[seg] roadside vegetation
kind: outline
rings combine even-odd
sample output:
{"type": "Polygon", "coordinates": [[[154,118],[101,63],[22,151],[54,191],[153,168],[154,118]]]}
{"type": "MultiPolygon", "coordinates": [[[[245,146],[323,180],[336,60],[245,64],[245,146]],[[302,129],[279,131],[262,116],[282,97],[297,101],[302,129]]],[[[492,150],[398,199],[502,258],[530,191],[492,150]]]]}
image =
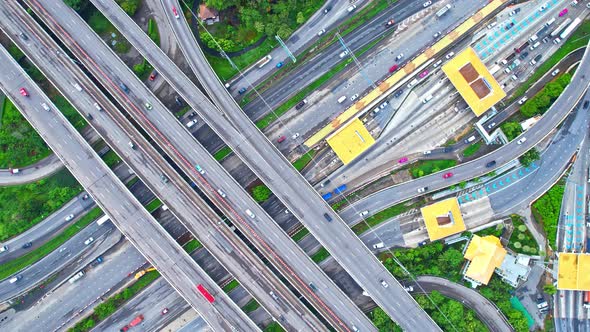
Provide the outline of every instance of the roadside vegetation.
{"type": "Polygon", "coordinates": [[[302,228],[294,234],[292,236],[293,241],[297,242],[301,240],[310,233],[308,229],[304,227],[302,228]]]}
{"type": "Polygon", "coordinates": [[[584,20],[580,26],[576,30],[560,47],[552,56],[535,69],[531,77],[516,90],[511,100],[515,100],[527,92],[526,91],[545,74],[568,54],[574,50],[582,47],[586,47],[590,38],[590,20],[584,20]]]}
{"type": "Polygon", "coordinates": [[[501,126],[501,128],[504,133],[508,139],[510,141],[514,140],[517,137],[523,132],[522,127],[519,122],[515,121],[507,121],[509,122],[504,122],[501,126]]]}
{"type": "Polygon", "coordinates": [[[472,156],[480,150],[482,142],[478,142],[476,143],[471,145],[466,148],[463,152],[463,157],[467,158],[472,156]]]}
{"type": "Polygon", "coordinates": [[[198,240],[193,238],[194,239],[192,239],[184,244],[183,247],[186,252],[190,254],[191,253],[196,250],[202,247],[202,245],[198,240]]]}
{"type": "Polygon", "coordinates": [[[413,178],[418,178],[434,173],[438,172],[442,170],[456,166],[457,162],[454,160],[423,160],[425,161],[420,161],[412,165],[410,169],[410,172],[413,178]]]}
{"type": "Polygon", "coordinates": [[[32,183],[13,186],[0,187],[0,242],[19,234],[29,229],[60,208],[82,191],[82,188],[71,174],[66,169],[62,169],[54,175],[32,183]]]}
{"type": "Polygon", "coordinates": [[[520,112],[524,117],[529,118],[537,115],[541,115],[545,113],[553,103],[561,94],[571,80],[572,75],[568,73],[565,73],[553,81],[548,83],[545,87],[534,96],[524,103],[520,108],[520,112]]]}
{"type": "Polygon", "coordinates": [[[433,291],[429,294],[429,298],[425,295],[416,295],[415,298],[417,302],[432,318],[443,331],[455,331],[474,332],[487,331],[488,329],[476,315],[474,310],[468,308],[458,301],[444,296],[439,291],[433,291]]]}
{"type": "Polygon", "coordinates": [[[270,189],[267,186],[263,185],[258,185],[254,187],[253,187],[251,191],[252,196],[256,202],[261,203],[265,201],[269,198],[272,193],[270,189]]]}
{"type": "Polygon", "coordinates": [[[391,332],[404,332],[380,307],[377,307],[367,314],[377,329],[381,332],[381,331],[386,332],[384,331],[391,332]]]}
{"type": "Polygon", "coordinates": [[[228,155],[232,153],[232,151],[230,147],[226,146],[219,150],[213,155],[214,157],[217,161],[221,161],[227,157],[228,155]]]}
{"type": "Polygon", "coordinates": [[[242,309],[246,314],[252,312],[260,307],[260,305],[253,297],[247,304],[242,307],[242,309]]]}
{"type": "Polygon", "coordinates": [[[508,247],[515,252],[530,255],[534,255],[538,254],[538,245],[536,241],[527,227],[522,220],[522,217],[514,214],[510,216],[514,228],[508,244],[508,247]]]}
{"type": "Polygon", "coordinates": [[[268,325],[263,331],[266,332],[282,332],[286,331],[276,322],[274,321],[268,325]]]}
{"type": "Polygon", "coordinates": [[[8,98],[3,99],[0,121],[0,168],[4,169],[9,168],[17,168],[30,165],[48,156],[52,152],[43,140],[8,98]]]}
{"type": "Polygon", "coordinates": [[[323,261],[329,257],[330,255],[330,253],[323,247],[320,248],[320,249],[311,256],[311,258],[315,263],[319,263],[323,261]]]}
{"type": "Polygon", "coordinates": [[[223,287],[223,291],[226,293],[228,293],[232,291],[234,289],[240,285],[238,281],[236,279],[232,279],[230,282],[223,287]]]}
{"type": "Polygon", "coordinates": [[[156,21],[152,18],[151,17],[148,21],[148,35],[156,45],[160,46],[160,37],[159,32],[156,21]]]}
{"type": "Polygon", "coordinates": [[[68,227],[61,233],[41,246],[26,254],[0,265],[0,280],[4,279],[14,274],[28,266],[37,262],[60,246],[103,214],[100,208],[97,207],[91,210],[77,221],[68,227]]]}
{"type": "Polygon", "coordinates": [[[530,166],[533,162],[540,159],[540,154],[537,149],[533,147],[529,150],[519,157],[519,160],[522,165],[526,167],[530,166]]]}
{"type": "Polygon", "coordinates": [[[301,172],[311,161],[317,152],[315,149],[309,151],[303,155],[293,162],[292,163],[292,164],[297,171],[301,172]]]}
{"type": "MultiPolygon", "coordinates": [[[[261,43],[252,49],[238,56],[232,57],[232,60],[238,68],[243,69],[269,53],[279,43],[275,41],[275,34],[285,40],[302,24],[323,5],[324,1],[305,0],[301,1],[279,1],[270,3],[242,0],[208,0],[204,2],[209,6],[219,10],[220,22],[206,26],[213,38],[199,26],[199,34],[201,41],[211,49],[218,50],[217,43],[226,52],[237,52],[261,43]]],[[[206,55],[214,70],[222,79],[226,80],[237,74],[237,69],[233,68],[225,58],[216,56],[206,55]]]]}
{"type": "Polygon", "coordinates": [[[537,222],[541,223],[547,239],[548,245],[556,247],[556,239],[559,216],[564,193],[565,185],[560,182],[556,184],[537,200],[532,206],[531,210],[537,222]]]}
{"type": "Polygon", "coordinates": [[[368,227],[373,227],[396,216],[397,216],[414,208],[416,208],[424,204],[424,201],[411,202],[413,201],[408,201],[387,208],[369,217],[357,224],[352,227],[353,232],[358,235],[359,235],[370,229],[368,227]]]}

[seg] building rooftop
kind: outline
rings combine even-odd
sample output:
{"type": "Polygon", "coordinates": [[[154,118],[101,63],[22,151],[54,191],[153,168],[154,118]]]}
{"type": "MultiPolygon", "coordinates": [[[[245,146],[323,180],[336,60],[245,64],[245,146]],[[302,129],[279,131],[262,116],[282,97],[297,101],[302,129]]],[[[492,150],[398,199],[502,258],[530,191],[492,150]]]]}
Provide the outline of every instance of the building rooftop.
{"type": "Polygon", "coordinates": [[[457,199],[455,197],[437,202],[422,208],[421,212],[424,219],[428,234],[431,241],[433,241],[447,237],[454,234],[460,233],[466,229],[457,199]]]}
{"type": "Polygon", "coordinates": [[[514,287],[518,287],[519,280],[525,279],[530,271],[529,265],[530,261],[530,256],[522,255],[514,256],[510,254],[506,254],[506,255],[500,266],[497,271],[504,281],[508,283],[514,287]]]}
{"type": "Polygon", "coordinates": [[[489,109],[495,104],[506,96],[506,94],[498,83],[479,58],[475,51],[470,46],[441,67],[443,71],[476,115],[479,116],[489,109]]]}
{"type": "Polygon", "coordinates": [[[346,165],[375,143],[374,139],[359,119],[356,118],[348,124],[344,126],[329,137],[327,139],[328,144],[332,147],[336,154],[342,161],[346,165]]]}
{"type": "Polygon", "coordinates": [[[507,252],[502,246],[500,240],[494,236],[489,236],[481,237],[477,235],[474,235],[469,243],[464,255],[465,258],[471,261],[465,274],[466,277],[475,281],[481,284],[487,284],[491,278],[496,268],[501,267],[507,252]]]}
{"type": "Polygon", "coordinates": [[[558,273],[557,288],[564,290],[590,290],[590,255],[585,253],[580,254],[572,253],[560,253],[558,257],[558,273]]]}

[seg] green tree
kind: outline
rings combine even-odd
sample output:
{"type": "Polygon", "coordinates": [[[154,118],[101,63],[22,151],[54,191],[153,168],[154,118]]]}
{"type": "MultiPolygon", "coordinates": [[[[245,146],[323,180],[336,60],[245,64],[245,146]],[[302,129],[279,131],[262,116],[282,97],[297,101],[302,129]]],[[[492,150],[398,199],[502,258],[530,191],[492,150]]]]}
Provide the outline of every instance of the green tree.
{"type": "Polygon", "coordinates": [[[252,189],[252,196],[255,200],[256,201],[260,203],[265,201],[270,197],[271,193],[272,193],[270,189],[264,185],[258,185],[252,189]]]}
{"type": "Polygon", "coordinates": [[[557,291],[556,287],[552,284],[545,284],[543,287],[544,292],[549,295],[555,295],[555,294],[557,291]]]}
{"type": "Polygon", "coordinates": [[[466,181],[462,181],[458,184],[459,188],[464,189],[466,187],[467,183],[466,181]]]}
{"type": "Polygon", "coordinates": [[[95,320],[90,317],[83,321],[82,327],[87,331],[92,329],[96,324],[95,320]]]}
{"type": "Polygon", "coordinates": [[[380,308],[378,307],[372,311],[372,321],[375,325],[379,331],[387,331],[398,332],[396,331],[402,332],[401,328],[380,308]]]}
{"type": "Polygon", "coordinates": [[[459,268],[462,264],[464,259],[463,254],[458,250],[453,248],[449,248],[440,256],[438,261],[439,265],[444,268],[455,269],[459,268]]]}
{"type": "Polygon", "coordinates": [[[265,30],[265,26],[263,22],[258,21],[254,23],[254,29],[259,33],[263,33],[265,30]]]}
{"type": "Polygon", "coordinates": [[[296,20],[297,24],[303,24],[305,22],[305,18],[303,13],[298,11],[296,20]]]}
{"type": "Polygon", "coordinates": [[[517,122],[513,121],[509,121],[501,125],[502,130],[509,140],[510,141],[512,140],[522,133],[522,129],[521,125],[517,122]]]}
{"type": "Polygon", "coordinates": [[[530,166],[532,163],[540,158],[540,155],[536,148],[532,148],[520,157],[519,160],[522,165],[526,167],[530,166]]]}
{"type": "Polygon", "coordinates": [[[205,2],[208,7],[211,7],[219,10],[223,10],[230,7],[235,6],[239,4],[239,0],[206,0],[205,2]]]}
{"type": "Polygon", "coordinates": [[[80,11],[87,5],[87,1],[82,2],[82,0],[64,0],[64,3],[69,6],[76,11],[80,11]]]}
{"type": "Polygon", "coordinates": [[[120,6],[129,16],[133,16],[136,12],[139,7],[140,3],[141,0],[116,0],[117,2],[120,6]]]}

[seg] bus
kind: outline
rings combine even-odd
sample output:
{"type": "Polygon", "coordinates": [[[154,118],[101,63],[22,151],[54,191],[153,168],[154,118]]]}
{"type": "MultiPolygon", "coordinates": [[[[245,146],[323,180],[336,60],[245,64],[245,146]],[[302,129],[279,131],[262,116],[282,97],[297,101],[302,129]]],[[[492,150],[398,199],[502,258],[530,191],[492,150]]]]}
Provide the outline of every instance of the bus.
{"type": "Polygon", "coordinates": [[[550,35],[551,37],[555,37],[556,36],[572,21],[570,17],[563,22],[554,30],[553,31],[550,35]]]}
{"type": "Polygon", "coordinates": [[[213,303],[215,300],[214,298],[207,290],[202,284],[198,284],[197,287],[197,288],[201,294],[209,303],[213,303]]]}
{"type": "Polygon", "coordinates": [[[581,19],[580,18],[576,18],[560,35],[560,38],[563,40],[569,36],[579,25],[581,23],[581,19]]]}
{"type": "Polygon", "coordinates": [[[108,215],[104,214],[106,215],[104,215],[100,218],[97,221],[97,225],[101,225],[108,221],[110,219],[108,215]]]}
{"type": "Polygon", "coordinates": [[[272,56],[269,54],[257,62],[256,65],[258,68],[262,68],[263,67],[267,64],[272,60],[272,56]]]}

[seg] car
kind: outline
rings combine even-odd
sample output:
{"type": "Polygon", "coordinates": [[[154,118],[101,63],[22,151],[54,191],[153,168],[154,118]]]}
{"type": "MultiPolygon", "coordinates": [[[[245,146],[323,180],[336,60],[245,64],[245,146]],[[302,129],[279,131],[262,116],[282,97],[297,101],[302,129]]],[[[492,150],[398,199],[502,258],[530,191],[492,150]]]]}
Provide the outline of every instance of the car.
{"type": "Polygon", "coordinates": [[[400,89],[394,94],[394,98],[398,98],[402,95],[404,91],[403,89],[400,89]]]}
{"type": "Polygon", "coordinates": [[[357,7],[356,5],[352,5],[347,8],[347,12],[350,13],[354,11],[357,7]]]}
{"type": "Polygon", "coordinates": [[[175,17],[175,18],[179,19],[180,16],[179,15],[177,10],[175,6],[172,6],[172,11],[175,17]]]}
{"type": "Polygon", "coordinates": [[[188,114],[188,118],[192,118],[196,116],[198,114],[194,111],[188,114]]]}
{"type": "Polygon", "coordinates": [[[247,88],[246,87],[242,87],[238,92],[240,94],[244,94],[247,90],[247,88]]]}
{"type": "Polygon", "coordinates": [[[486,127],[489,129],[493,128],[496,124],[497,123],[493,122],[486,127]]]}
{"type": "Polygon", "coordinates": [[[348,55],[349,53],[349,51],[347,50],[344,51],[339,54],[339,56],[341,59],[348,55]]]}
{"type": "Polygon", "coordinates": [[[131,141],[129,141],[128,144],[130,148],[135,150],[136,147],[135,146],[133,142],[131,141]]]}
{"type": "Polygon", "coordinates": [[[429,72],[428,70],[424,70],[423,72],[418,75],[420,76],[418,77],[423,78],[427,76],[429,72]]]}
{"type": "Polygon", "coordinates": [[[198,164],[197,165],[196,163],[195,168],[200,174],[204,175],[206,173],[204,169],[198,164]]]}
{"type": "Polygon", "coordinates": [[[354,94],[350,99],[351,101],[355,101],[359,96],[359,94],[354,94]]]}
{"type": "Polygon", "coordinates": [[[28,40],[28,36],[26,34],[22,33],[19,34],[19,35],[22,39],[26,41],[28,40]]]}
{"type": "Polygon", "coordinates": [[[395,24],[395,20],[391,19],[392,20],[388,20],[385,24],[386,29],[387,28],[391,27],[395,24]]]}
{"type": "Polygon", "coordinates": [[[389,285],[388,284],[385,280],[381,279],[383,280],[380,280],[381,285],[385,288],[388,288],[389,285]]]}
{"type": "Polygon", "coordinates": [[[538,12],[541,12],[547,9],[547,4],[543,4],[545,5],[540,6],[538,10],[540,11],[538,12]]]}
{"type": "Polygon", "coordinates": [[[404,157],[400,159],[399,158],[398,163],[404,163],[408,161],[408,157],[404,157]]]}
{"type": "Polygon", "coordinates": [[[94,103],[94,106],[97,110],[102,112],[102,108],[101,107],[98,103],[94,103]]]}
{"type": "Polygon", "coordinates": [[[519,100],[518,103],[520,105],[524,104],[528,99],[529,98],[525,96],[519,100]]]}
{"type": "Polygon", "coordinates": [[[307,284],[309,285],[309,286],[314,292],[317,291],[317,287],[312,283],[307,284]]]}
{"type": "Polygon", "coordinates": [[[19,90],[20,94],[25,97],[28,97],[29,95],[28,91],[23,87],[22,86],[19,90]]]}
{"type": "Polygon", "coordinates": [[[392,73],[396,71],[399,67],[397,64],[394,64],[393,66],[389,68],[389,72],[392,73]]]}
{"type": "Polygon", "coordinates": [[[368,214],[370,212],[367,210],[361,212],[360,211],[359,216],[362,217],[368,214]]]}
{"type": "Polygon", "coordinates": [[[82,200],[88,200],[90,196],[86,193],[82,196],[82,200]]]}
{"type": "Polygon", "coordinates": [[[304,107],[305,104],[307,104],[307,100],[305,99],[303,100],[296,105],[295,108],[297,110],[299,110],[304,107]]]}
{"type": "Polygon", "coordinates": [[[428,191],[428,187],[424,187],[420,188],[416,191],[419,193],[424,193],[427,189],[428,191]]]}
{"type": "Polygon", "coordinates": [[[248,216],[253,219],[255,219],[256,216],[255,215],[252,211],[251,213],[251,210],[247,209],[245,211],[248,216]]]}
{"type": "Polygon", "coordinates": [[[285,141],[286,140],[286,136],[283,135],[281,136],[277,139],[277,143],[281,143],[285,141]]]}
{"type": "Polygon", "coordinates": [[[88,245],[94,241],[94,238],[92,237],[90,237],[83,242],[85,243],[83,244],[88,245]]]}
{"type": "Polygon", "coordinates": [[[329,222],[333,221],[332,220],[331,216],[327,213],[324,213],[323,215],[325,219],[329,222]]]}
{"type": "Polygon", "coordinates": [[[414,286],[409,285],[411,286],[406,286],[405,285],[404,290],[408,292],[412,292],[414,290],[413,287],[414,286]]]}
{"type": "Polygon", "coordinates": [[[486,167],[488,168],[492,167],[496,165],[496,161],[494,160],[491,161],[487,163],[486,162],[486,167]]]}
{"type": "Polygon", "coordinates": [[[161,174],[160,179],[164,184],[165,184],[169,182],[169,180],[166,176],[165,174],[161,174]]]}
{"type": "Polygon", "coordinates": [[[428,151],[424,151],[423,154],[424,155],[429,155],[433,152],[430,150],[426,150],[428,151]]]}
{"type": "Polygon", "coordinates": [[[299,137],[301,135],[299,133],[295,133],[292,137],[292,139],[295,139],[299,137]]]}
{"type": "Polygon", "coordinates": [[[23,244],[22,248],[24,249],[32,247],[32,242],[28,241],[30,242],[25,242],[27,243],[23,244]]]}
{"type": "Polygon", "coordinates": [[[388,102],[386,101],[382,103],[379,107],[379,109],[384,109],[388,104],[388,102]]]}
{"type": "Polygon", "coordinates": [[[145,109],[152,110],[153,107],[151,103],[147,102],[145,102],[144,106],[147,108],[145,109]]]}
{"type": "Polygon", "coordinates": [[[563,10],[559,12],[558,16],[561,17],[562,17],[568,13],[568,9],[567,8],[563,9],[563,10]]]}
{"type": "Polygon", "coordinates": [[[276,68],[280,68],[285,64],[283,62],[279,62],[276,64],[276,68]]]}
{"type": "Polygon", "coordinates": [[[432,4],[432,1],[425,1],[427,2],[423,3],[423,7],[426,8],[432,4]]]}
{"type": "Polygon", "coordinates": [[[218,189],[217,192],[221,197],[226,198],[226,196],[227,196],[225,192],[220,189],[218,189]]]}
{"type": "Polygon", "coordinates": [[[86,113],[86,115],[87,119],[92,120],[93,120],[93,117],[91,113],[86,113]]]}
{"type": "Polygon", "coordinates": [[[150,81],[154,81],[157,75],[158,75],[157,71],[154,71],[150,74],[149,79],[150,81]]]}
{"type": "Polygon", "coordinates": [[[444,174],[443,173],[443,178],[445,179],[449,178],[453,176],[453,173],[452,172],[448,172],[444,174]]]}
{"type": "Polygon", "coordinates": [[[404,56],[404,55],[405,54],[401,53],[397,56],[396,56],[395,60],[397,61],[401,60],[404,56]]]}
{"type": "Polygon", "coordinates": [[[70,221],[74,218],[74,214],[70,214],[66,216],[64,220],[66,221],[70,221]]]}
{"type": "Polygon", "coordinates": [[[41,105],[45,111],[51,111],[50,107],[45,103],[42,103],[41,105]]]}
{"type": "Polygon", "coordinates": [[[524,137],[520,139],[517,141],[518,146],[519,145],[520,145],[526,141],[527,140],[526,137],[524,137]]]}
{"type": "Polygon", "coordinates": [[[445,57],[447,60],[453,57],[455,53],[454,52],[450,52],[450,53],[445,56],[445,57]]]}
{"type": "Polygon", "coordinates": [[[551,74],[551,76],[555,77],[556,76],[559,74],[560,70],[558,69],[554,70],[551,74]]]}
{"type": "Polygon", "coordinates": [[[433,67],[436,68],[442,64],[443,60],[441,59],[440,59],[435,63],[434,62],[433,67]]]}
{"type": "Polygon", "coordinates": [[[197,119],[194,119],[190,121],[185,125],[189,128],[190,128],[196,124],[197,124],[198,120],[197,122],[197,119]]]}
{"type": "Polygon", "coordinates": [[[589,100],[585,100],[587,101],[584,101],[583,105],[583,109],[587,109],[590,105],[590,101],[589,100]]]}
{"type": "Polygon", "coordinates": [[[433,35],[433,38],[435,39],[441,36],[441,32],[439,31],[437,32],[433,35]]]}
{"type": "Polygon", "coordinates": [[[510,12],[509,15],[510,16],[514,16],[517,12],[514,10],[510,12]]]}
{"type": "Polygon", "coordinates": [[[321,188],[322,186],[322,188],[326,186],[330,183],[332,182],[330,181],[332,180],[328,179],[327,180],[323,182],[320,186],[321,188]]]}
{"type": "Polygon", "coordinates": [[[332,7],[329,5],[324,9],[323,13],[326,14],[330,11],[331,11],[332,7]]]}
{"type": "Polygon", "coordinates": [[[129,326],[126,325],[124,326],[120,329],[120,332],[127,332],[129,330],[129,326]]]}
{"type": "Polygon", "coordinates": [[[326,33],[326,29],[324,29],[326,28],[322,29],[318,32],[317,36],[319,37],[326,33]]]}
{"type": "Polygon", "coordinates": [[[164,315],[168,313],[169,311],[169,309],[168,308],[164,308],[161,312],[162,315],[164,315]]]}
{"type": "Polygon", "coordinates": [[[5,246],[0,247],[0,253],[8,251],[9,248],[8,245],[3,245],[5,246]]]}

